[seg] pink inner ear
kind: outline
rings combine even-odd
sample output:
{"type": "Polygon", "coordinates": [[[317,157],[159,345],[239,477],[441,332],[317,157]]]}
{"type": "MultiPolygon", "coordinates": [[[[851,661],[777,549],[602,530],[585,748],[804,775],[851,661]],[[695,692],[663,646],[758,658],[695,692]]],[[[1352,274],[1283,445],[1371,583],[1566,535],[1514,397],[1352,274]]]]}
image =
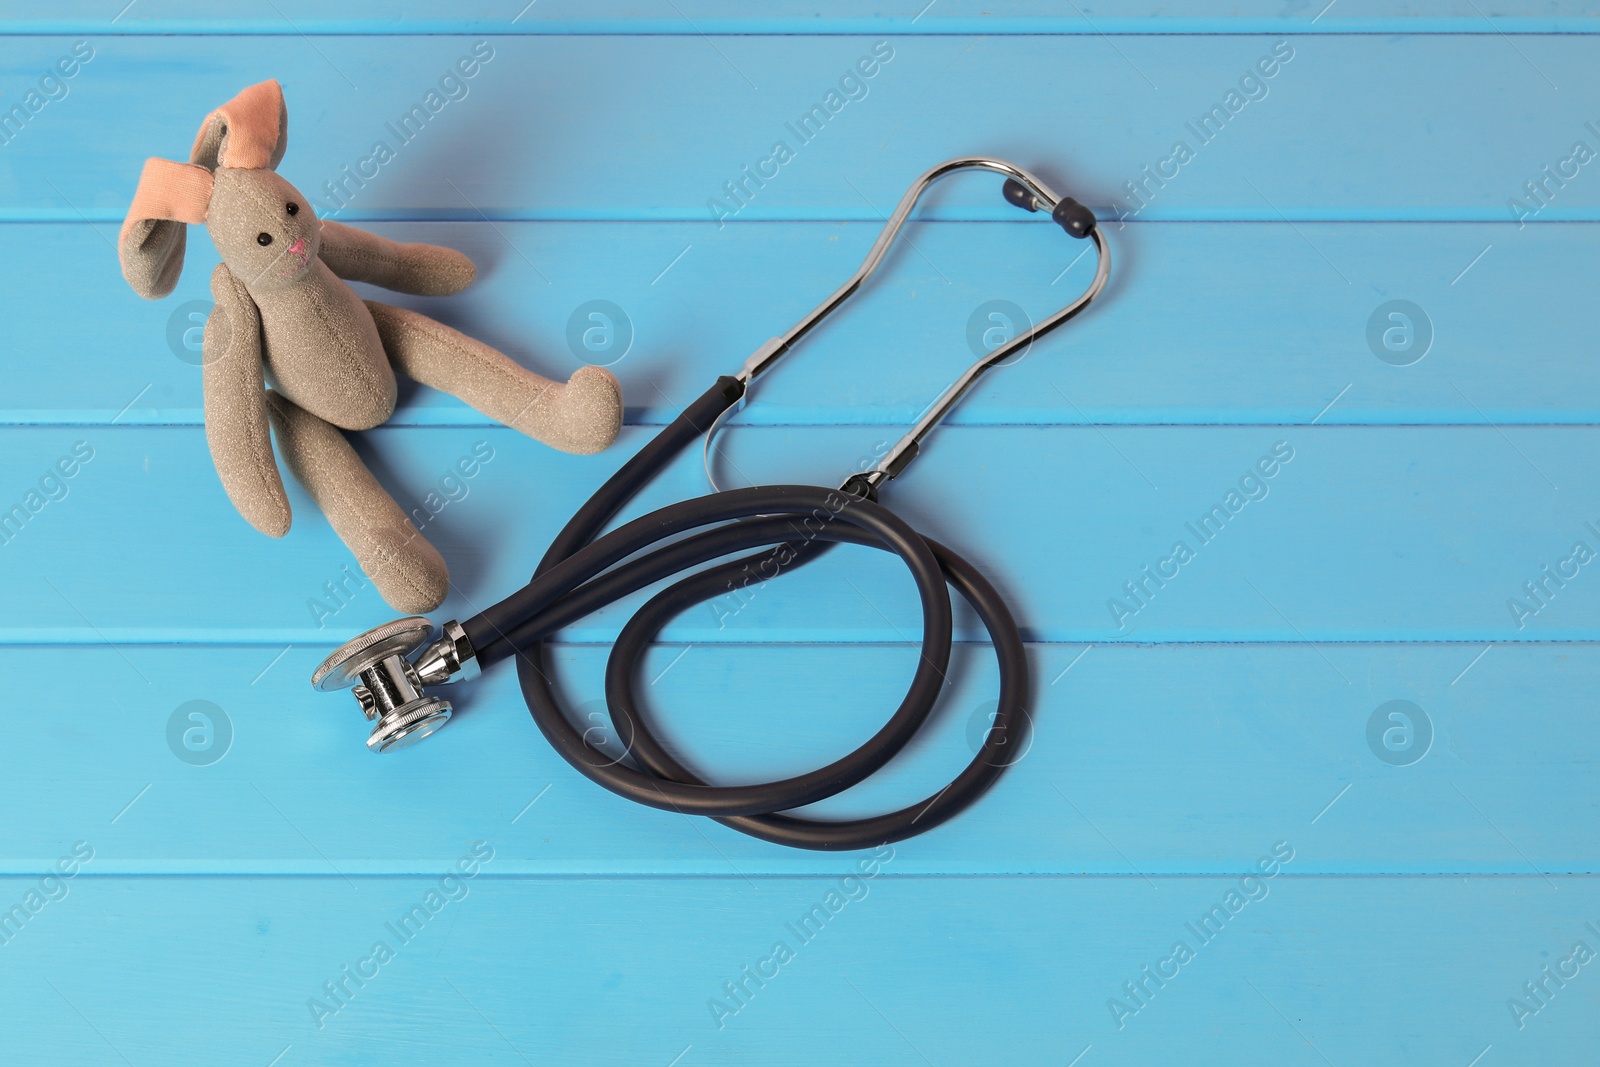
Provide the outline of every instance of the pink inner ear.
{"type": "Polygon", "coordinates": [[[122,227],[119,250],[130,229],[143,220],[170,220],[193,224],[203,223],[206,219],[213,186],[213,176],[205,167],[150,157],[146,162],[128,214],[122,227]]]}
{"type": "Polygon", "coordinates": [[[284,105],[281,86],[275,79],[269,79],[241,91],[235,98],[213,112],[202,126],[196,145],[203,141],[210,124],[220,117],[227,125],[227,136],[224,150],[217,161],[220,166],[244,169],[263,169],[271,166],[271,157],[280,135],[284,105]]]}

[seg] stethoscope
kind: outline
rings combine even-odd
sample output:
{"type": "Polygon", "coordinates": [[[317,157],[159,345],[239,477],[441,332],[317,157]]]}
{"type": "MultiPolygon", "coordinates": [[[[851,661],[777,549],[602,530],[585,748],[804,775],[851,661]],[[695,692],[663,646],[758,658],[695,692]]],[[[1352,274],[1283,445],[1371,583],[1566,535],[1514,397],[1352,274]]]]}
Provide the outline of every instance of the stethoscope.
{"type": "Polygon", "coordinates": [[[533,718],[550,744],[574,769],[613,792],[650,807],[705,816],[767,842],[818,850],[856,849],[899,840],[930,830],[969,806],[999,778],[1028,730],[1028,673],[1024,642],[1001,595],[971,562],[917,531],[877,501],[879,490],[915,460],[922,442],[982,375],[1083,311],[1102,292],[1110,273],[1109,249],[1092,213],[1074,199],[1058,197],[1036,176],[1004,160],[975,156],[948,160],[922,174],[906,191],[855,275],[786,332],[760,347],[735,375],[722,377],[624,465],[581,507],[553,541],[527,586],[464,622],[448,621],[438,631],[423,617],[402,618],[361,634],[334,652],[314,672],[311,683],[323,692],[351,687],[372,728],[367,747],[381,753],[413,744],[437,730],[451,716],[451,704],[424,689],[477,676],[482,668],[515,656],[521,687],[533,718]],[[1072,237],[1092,239],[1098,257],[1093,281],[1075,301],[981,357],[951,384],[871,470],[851,474],[838,489],[787,484],[727,490],[666,506],[601,535],[602,527],[693,440],[703,436],[708,477],[712,434],[745,400],[751,383],[855,293],[879,265],[925,190],[942,177],[969,168],[1005,174],[1005,199],[1029,211],[1044,211],[1072,237]],[[641,664],[652,641],[673,616],[758,578],[765,581],[805,564],[841,541],[897,554],[915,579],[922,610],[922,651],[908,692],[886,724],[861,747],[822,768],[778,781],[738,786],[713,786],[667,751],[650,727],[637,691],[641,664]],[[783,814],[840,793],[871,776],[902,750],[925,723],[946,681],[952,642],[951,585],[963,596],[986,627],[1000,663],[997,713],[974,759],[950,784],[924,800],[893,812],[861,819],[823,820],[783,814]],[[624,596],[703,564],[752,549],[763,550],[680,578],[647,600],[622,629],[610,654],[605,677],[606,704],[626,756],[613,757],[574,726],[558,698],[545,644],[554,633],[624,596]]]}

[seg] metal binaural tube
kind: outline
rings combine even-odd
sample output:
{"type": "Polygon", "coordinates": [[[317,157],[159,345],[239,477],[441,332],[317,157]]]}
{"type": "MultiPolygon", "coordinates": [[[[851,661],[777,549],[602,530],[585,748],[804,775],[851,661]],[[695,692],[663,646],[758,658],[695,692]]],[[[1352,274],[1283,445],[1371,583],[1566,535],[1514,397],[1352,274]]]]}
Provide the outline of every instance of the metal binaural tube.
{"type": "Polygon", "coordinates": [[[751,382],[858,290],[860,286],[878,267],[919,200],[928,187],[941,178],[960,170],[981,169],[993,171],[1018,182],[1032,194],[1044,211],[1053,210],[1059,199],[1041,180],[1015,164],[994,157],[970,156],[951,159],[932,167],[916,179],[903,195],[856,272],[842,285],[783,334],[770,340],[748,359],[737,376],[740,381],[751,382]]]}
{"type": "Polygon", "coordinates": [[[942,421],[982,375],[1034,341],[1078,315],[1097,297],[1107,284],[1111,266],[1109,249],[1102,231],[1095,226],[1087,233],[1097,249],[1097,267],[1095,275],[1087,289],[1074,301],[1027,331],[1001,345],[974,363],[945,390],[867,476],[869,483],[875,486],[898,475],[915,456],[922,440],[942,421]]]}
{"type": "MultiPolygon", "coordinates": [[[[1031,212],[1045,212],[1073,238],[1091,238],[1098,256],[1095,275],[1086,290],[1073,302],[975,362],[932,403],[875,468],[861,476],[874,488],[898,475],[918,453],[921,441],[940,423],[984,373],[1082,312],[1100,294],[1108,282],[1111,266],[1108,244],[1089,209],[1070,198],[1058,197],[1039,177],[1008,161],[986,156],[967,156],[944,161],[920,175],[901,197],[855,274],[782,335],[770,339],[748,358],[734,380],[745,388],[858,290],[863,282],[877,269],[925,191],[937,180],[960,170],[983,169],[1006,176],[1005,195],[1008,202],[1031,212]]],[[[745,403],[747,388],[736,404],[720,412],[704,434],[702,452],[707,478],[714,491],[721,491],[711,470],[711,442],[727,418],[745,403]]]]}

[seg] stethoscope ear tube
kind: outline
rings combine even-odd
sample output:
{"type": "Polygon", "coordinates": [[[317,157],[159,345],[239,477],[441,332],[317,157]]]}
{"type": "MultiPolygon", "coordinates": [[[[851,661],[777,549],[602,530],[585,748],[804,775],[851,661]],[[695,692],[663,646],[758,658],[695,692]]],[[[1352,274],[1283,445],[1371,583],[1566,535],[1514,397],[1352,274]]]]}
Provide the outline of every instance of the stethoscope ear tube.
{"type": "MultiPolygon", "coordinates": [[[[940,566],[942,581],[954,586],[972,606],[988,630],[1000,662],[1000,692],[994,721],[974,758],[956,779],[935,793],[899,810],[866,818],[847,820],[813,819],[775,813],[715,818],[730,828],[776,844],[815,850],[838,851],[870,847],[924,833],[953,817],[981,797],[1007,767],[1014,753],[1025,751],[1030,723],[1027,710],[1029,674],[1022,636],[1002,597],[975,567],[941,544],[922,538],[940,566]]],[[[651,730],[639,696],[644,654],[663,626],[684,610],[726,593],[728,581],[737,579],[751,563],[768,558],[764,553],[691,576],[658,593],[633,616],[620,634],[607,663],[606,698],[614,725],[636,763],[660,780],[707,784],[662,746],[651,730]]],[[[878,734],[867,744],[881,746],[875,754],[885,762],[899,751],[900,743],[878,734]]],[[[917,724],[924,724],[938,694],[914,691],[907,697],[927,701],[917,708],[917,724]]],[[[883,547],[849,529],[836,529],[837,541],[883,547]]],[[[819,699],[829,699],[834,692],[818,690],[819,699]]],[[[921,651],[926,663],[929,649],[925,643],[921,651]]],[[[777,521],[769,532],[776,533],[783,520],[777,521]]],[[[946,647],[940,664],[949,661],[946,647]]],[[[812,543],[818,552],[827,546],[812,543]]]]}
{"type": "MultiPolygon", "coordinates": [[[[1002,598],[972,565],[947,548],[924,538],[882,505],[820,487],[778,486],[734,491],[675,504],[628,523],[567,560],[587,568],[711,522],[729,522],[672,544],[666,554],[701,540],[692,554],[712,559],[763,545],[769,550],[690,575],[654,595],[623,628],[608,659],[605,700],[632,766],[591,746],[562,708],[542,635],[529,644],[514,640],[520,683],[533,718],[553,748],[579,772],[620,796],[651,807],[716,818],[730,827],[774,843],[820,850],[853,849],[900,839],[931,829],[977,799],[999,776],[1027,733],[1027,664],[1021,636],[1002,598]],[[779,781],[742,786],[713,786],[667,752],[650,729],[639,695],[639,677],[646,653],[663,626],[682,611],[727,592],[730,582],[747,570],[774,563],[779,574],[808,564],[838,541],[891,551],[905,562],[916,583],[923,612],[923,636],[911,686],[888,722],[859,748],[820,769],[779,781]],[[902,751],[928,719],[942,691],[951,656],[952,620],[947,583],[956,585],[989,629],[1000,660],[1001,688],[998,712],[983,745],[968,768],[946,788],[905,809],[866,819],[833,822],[778,814],[831,797],[867,779],[902,751]],[[817,526],[801,539],[793,536],[805,521],[817,526]]],[[[666,560],[646,577],[655,581],[674,572],[678,560],[666,560]]],[[[571,580],[554,568],[546,575],[571,580]]]]}
{"type": "Polygon", "coordinates": [[[787,331],[760,346],[736,375],[722,377],[607,480],[556,536],[526,587],[461,624],[447,623],[441,636],[421,648],[431,627],[424,618],[399,620],[357,638],[331,655],[312,679],[321,688],[352,687],[373,728],[369,746],[383,752],[429,733],[450,716],[450,703],[421,691],[514,656],[529,711],[549,743],[579,772],[621,796],[652,807],[711,817],[738,831],[777,844],[816,850],[856,849],[907,838],[943,823],[982,795],[1027,744],[1029,678],[1023,638],[1002,597],[969,561],[917,532],[876,500],[879,489],[918,456],[921,443],[985,373],[1087,309],[1105,288],[1111,271],[1108,245],[1090,210],[1070,197],[1059,197],[1030,172],[1004,160],[973,155],[949,160],[921,174],[902,197],[856,272],[787,331]],[[973,168],[1003,174],[1005,200],[1028,211],[1045,213],[1070,236],[1091,241],[1097,254],[1094,276],[1079,297],[968,365],[871,469],[850,476],[839,489],[780,485],[721,492],[671,505],[601,534],[623,507],[693,441],[703,437],[708,479],[714,431],[745,398],[751,382],[851,297],[880,264],[926,189],[947,175],[973,168]],[[766,582],[817,559],[838,542],[889,551],[904,562],[916,583],[924,621],[920,654],[907,694],[883,727],[859,748],[815,771],[778,781],[742,786],[713,786],[666,750],[652,732],[637,686],[647,650],[673,616],[745,584],[752,572],[766,582]],[[970,603],[990,634],[1000,664],[998,712],[973,761],[949,785],[914,805],[870,818],[837,821],[802,818],[789,813],[853,787],[892,761],[928,720],[943,688],[952,650],[951,586],[970,603]],[[546,647],[552,634],[610,603],[686,572],[647,601],[623,628],[606,663],[605,698],[626,754],[616,758],[589,744],[562,707],[546,647]],[[715,562],[754,549],[763,551],[727,562],[715,562]]]}
{"type": "Polygon", "coordinates": [[[978,797],[998,776],[1026,730],[1027,663],[1020,634],[1001,597],[970,563],[922,535],[873,499],[870,485],[855,477],[846,484],[855,492],[811,486],[777,486],[736,490],[676,503],[596,536],[630,498],[740,397],[742,383],[725,377],[620,469],[560,532],[528,586],[461,625],[484,665],[513,656],[530,713],[549,743],[576,770],[611,791],[646,806],[717,818],[736,830],[776,843],[822,851],[859,848],[912,836],[946,820],[978,797]],[[783,780],[744,786],[713,786],[665,751],[649,728],[636,688],[640,664],[662,626],[684,609],[726,592],[730,578],[747,567],[787,572],[810,562],[841,541],[892,551],[905,562],[918,588],[923,617],[921,650],[907,695],[883,727],[859,748],[815,771],[783,780]],[[868,778],[901,751],[927,721],[944,686],[951,653],[952,617],[947,583],[955,584],[990,629],[1001,661],[1001,705],[988,735],[971,765],[949,786],[913,807],[864,820],[826,821],[780,814],[833,796],[868,778]],[[563,709],[547,652],[547,638],[556,629],[630,592],[716,558],[765,546],[766,551],[685,577],[653,596],[625,627],[610,655],[606,680],[607,703],[628,758],[621,761],[591,746],[563,709]]]}
{"type": "MultiPolygon", "coordinates": [[[[916,581],[923,615],[921,651],[906,697],[882,729],[856,750],[818,770],[780,781],[748,786],[714,786],[702,781],[630,768],[589,747],[560,707],[547,670],[532,670],[544,643],[519,648],[519,670],[534,719],[551,744],[574,768],[607,788],[641,804],[691,814],[725,817],[771,813],[818,802],[866,779],[906,745],[924,723],[944,685],[951,652],[952,610],[943,572],[930,547],[909,525],[885,507],[815,486],[775,486],[731,491],[670,505],[603,536],[546,575],[568,581],[567,564],[578,564],[585,572],[612,559],[617,552],[640,550],[712,523],[728,522],[710,531],[720,555],[765,544],[775,546],[767,558],[780,558],[787,569],[802,565],[809,556],[807,542],[787,542],[802,521],[820,524],[812,540],[856,540],[897,554],[916,581]]],[[[670,615],[698,600],[677,601],[683,588],[719,596],[727,587],[697,582],[672,587],[651,601],[670,615]]],[[[649,642],[622,645],[642,656],[649,642]]],[[[618,721],[618,730],[625,742],[631,730],[618,721]]],[[[719,581],[724,568],[715,568],[710,577],[719,581]]]]}
{"type": "Polygon", "coordinates": [[[611,519],[681,451],[708,431],[718,418],[743,397],[747,383],[732,376],[722,376],[609,478],[569,520],[550,545],[527,586],[462,624],[474,645],[480,664],[487,665],[508,657],[514,649],[508,638],[539,611],[532,606],[543,596],[534,586],[538,578],[589,543],[611,519]]]}

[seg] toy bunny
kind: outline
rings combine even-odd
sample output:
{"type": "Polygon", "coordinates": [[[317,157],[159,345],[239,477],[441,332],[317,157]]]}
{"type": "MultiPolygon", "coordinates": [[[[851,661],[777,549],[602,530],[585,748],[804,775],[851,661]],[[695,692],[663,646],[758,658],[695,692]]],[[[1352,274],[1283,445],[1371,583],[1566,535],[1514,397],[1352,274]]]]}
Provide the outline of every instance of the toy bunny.
{"type": "Polygon", "coordinates": [[[372,476],[340,431],[377,427],[391,416],[396,406],[396,372],[458,397],[508,427],[565,452],[587,454],[606,448],[620,431],[621,389],[609,371],[580,367],[564,385],[539,377],[498,351],[420,314],[357,296],[347,279],[416,295],[447,296],[463,290],[476,276],[473,261],[457,251],[427,244],[401,244],[330,220],[319,222],[307,198],[274,172],[286,149],[287,119],[280,85],[271,79],[248,88],[205,119],[187,165],[156,158],[147,160],[117,246],[124,276],[138,294],[152,300],[170,294],[182,269],[187,224],[205,224],[221,257],[210,282],[216,305],[202,334],[205,435],[223,487],[238,512],[260,532],[281,538],[290,528],[291,512],[268,432],[274,429],[283,458],[388,603],[402,612],[421,613],[439,606],[450,587],[446,563],[372,476]]]}

